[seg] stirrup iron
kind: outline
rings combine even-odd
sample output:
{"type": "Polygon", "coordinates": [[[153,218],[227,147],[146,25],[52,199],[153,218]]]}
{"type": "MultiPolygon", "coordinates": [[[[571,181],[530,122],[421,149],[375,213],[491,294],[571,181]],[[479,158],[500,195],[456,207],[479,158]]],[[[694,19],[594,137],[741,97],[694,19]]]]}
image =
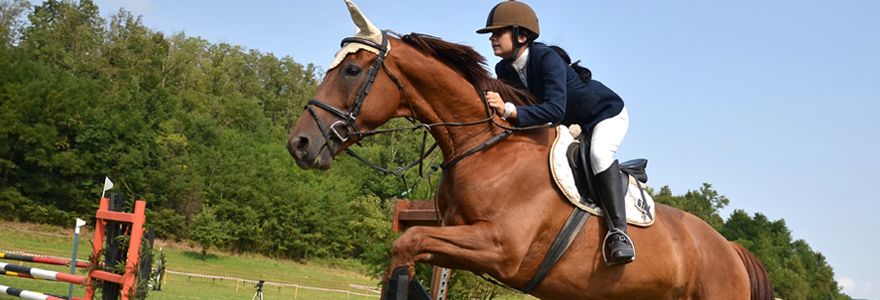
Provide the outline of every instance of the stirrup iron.
{"type": "MultiPolygon", "coordinates": [[[[635,248],[630,237],[624,232],[620,230],[615,228],[616,229],[609,230],[606,234],[605,238],[603,239],[601,251],[602,251],[603,259],[607,265],[605,266],[610,266],[626,264],[631,262],[635,260],[635,248]],[[609,237],[619,234],[626,238],[629,242],[632,248],[633,254],[632,258],[628,261],[617,262],[615,263],[609,260],[606,249],[609,237]]],[[[612,248],[608,250],[613,250],[612,248]]]]}

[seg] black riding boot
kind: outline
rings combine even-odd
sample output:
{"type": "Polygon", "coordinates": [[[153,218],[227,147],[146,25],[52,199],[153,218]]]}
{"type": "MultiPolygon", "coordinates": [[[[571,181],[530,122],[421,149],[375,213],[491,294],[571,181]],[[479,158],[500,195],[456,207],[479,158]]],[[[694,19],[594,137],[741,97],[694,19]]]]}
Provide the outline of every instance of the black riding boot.
{"type": "Polygon", "coordinates": [[[626,233],[627,224],[626,219],[625,203],[624,199],[625,195],[620,174],[619,164],[617,160],[606,170],[594,176],[598,190],[599,198],[608,226],[608,232],[603,243],[603,256],[605,256],[606,264],[610,266],[632,262],[635,258],[635,250],[632,242],[626,233]]]}

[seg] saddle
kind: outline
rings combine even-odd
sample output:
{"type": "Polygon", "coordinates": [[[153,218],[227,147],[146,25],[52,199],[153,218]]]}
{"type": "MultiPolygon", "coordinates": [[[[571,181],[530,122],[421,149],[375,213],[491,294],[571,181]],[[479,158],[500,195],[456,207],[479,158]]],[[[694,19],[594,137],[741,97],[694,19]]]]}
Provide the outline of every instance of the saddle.
{"type": "MultiPolygon", "coordinates": [[[[557,129],[557,136],[552,147],[550,157],[550,163],[554,181],[566,197],[573,205],[594,215],[603,216],[602,210],[595,200],[597,196],[589,190],[592,173],[586,168],[587,164],[581,161],[580,147],[589,147],[590,134],[581,134],[579,139],[575,140],[572,134],[566,126],[559,125],[557,129]],[[583,200],[581,195],[589,195],[583,200]],[[581,194],[580,190],[589,191],[581,194]]],[[[620,164],[621,188],[626,187],[625,205],[628,224],[644,227],[650,226],[654,221],[655,211],[654,202],[650,195],[644,192],[643,187],[648,178],[646,171],[647,159],[633,159],[620,164]]]]}

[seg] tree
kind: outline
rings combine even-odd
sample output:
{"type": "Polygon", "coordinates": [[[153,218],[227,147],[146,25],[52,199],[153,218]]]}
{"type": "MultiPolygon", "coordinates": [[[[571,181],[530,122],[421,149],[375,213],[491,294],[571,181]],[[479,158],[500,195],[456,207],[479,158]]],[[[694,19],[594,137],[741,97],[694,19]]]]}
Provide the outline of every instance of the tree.
{"type": "Polygon", "coordinates": [[[226,228],[227,223],[222,221],[217,220],[214,212],[214,208],[209,206],[204,206],[202,211],[194,217],[193,224],[190,228],[189,231],[190,238],[198,242],[202,248],[201,252],[202,256],[202,260],[206,260],[206,255],[210,247],[211,247],[229,238],[228,232],[226,228]]]}
{"type": "Polygon", "coordinates": [[[23,18],[24,13],[30,4],[24,0],[16,0],[8,1],[4,0],[0,2],[0,45],[7,47],[12,47],[18,44],[20,40],[20,36],[24,26],[25,22],[23,18]]]}
{"type": "Polygon", "coordinates": [[[347,204],[345,211],[352,215],[347,217],[348,221],[346,226],[351,233],[347,239],[348,241],[343,251],[349,253],[354,257],[358,257],[367,250],[370,246],[378,241],[386,240],[390,233],[391,224],[389,221],[391,217],[389,210],[383,209],[382,202],[378,197],[372,196],[359,196],[347,204]]]}
{"type": "Polygon", "coordinates": [[[47,0],[41,5],[35,7],[33,13],[28,16],[32,26],[26,27],[23,33],[23,45],[37,60],[86,76],[97,76],[97,67],[102,64],[99,47],[102,40],[104,20],[99,16],[99,8],[90,0],[81,0],[77,2],[66,0],[47,0]]]}

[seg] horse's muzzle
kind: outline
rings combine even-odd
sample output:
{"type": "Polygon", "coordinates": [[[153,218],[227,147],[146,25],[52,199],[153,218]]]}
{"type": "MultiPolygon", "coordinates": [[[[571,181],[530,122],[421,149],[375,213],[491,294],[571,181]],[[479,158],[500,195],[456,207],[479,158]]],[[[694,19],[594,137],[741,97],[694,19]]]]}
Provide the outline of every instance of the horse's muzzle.
{"type": "Polygon", "coordinates": [[[291,136],[286,145],[288,151],[300,168],[307,170],[314,168],[325,170],[330,168],[332,161],[332,156],[329,151],[325,151],[327,147],[322,147],[323,143],[323,139],[314,140],[303,134],[291,136]]]}

